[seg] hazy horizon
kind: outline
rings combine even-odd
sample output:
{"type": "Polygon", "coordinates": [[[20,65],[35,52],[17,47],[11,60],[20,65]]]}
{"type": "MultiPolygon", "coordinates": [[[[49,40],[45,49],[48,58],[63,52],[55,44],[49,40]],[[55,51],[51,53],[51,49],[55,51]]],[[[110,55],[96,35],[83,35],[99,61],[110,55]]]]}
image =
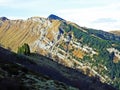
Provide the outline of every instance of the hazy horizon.
{"type": "Polygon", "coordinates": [[[85,0],[68,0],[64,1],[64,0],[59,1],[53,0],[24,0],[0,0],[0,9],[1,7],[0,13],[0,17],[5,16],[11,19],[26,19],[30,17],[37,16],[43,17],[47,17],[51,14],[54,14],[61,17],[62,18],[68,21],[71,21],[76,23],[81,26],[85,26],[85,27],[98,29],[106,31],[113,30],[120,30],[120,1],[118,0],[99,0],[101,1],[95,0],[89,0],[91,1],[85,0]]]}

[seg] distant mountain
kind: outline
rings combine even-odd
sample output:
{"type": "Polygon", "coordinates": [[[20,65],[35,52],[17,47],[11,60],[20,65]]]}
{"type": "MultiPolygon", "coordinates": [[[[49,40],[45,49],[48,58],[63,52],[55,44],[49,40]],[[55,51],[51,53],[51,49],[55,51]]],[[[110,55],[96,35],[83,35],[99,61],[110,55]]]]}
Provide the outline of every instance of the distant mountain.
{"type": "Polygon", "coordinates": [[[5,48],[14,52],[17,52],[19,47],[20,47],[25,43],[27,43],[30,47],[31,52],[34,53],[41,54],[46,57],[48,57],[61,64],[72,69],[77,70],[90,77],[99,79],[102,83],[106,83],[111,84],[117,88],[120,89],[120,77],[119,79],[120,71],[120,36],[107,32],[101,31],[103,30],[98,30],[80,26],[74,23],[70,22],[67,21],[57,16],[52,14],[52,15],[48,16],[48,18],[37,17],[33,17],[29,18],[26,20],[11,20],[9,19],[4,21],[1,21],[0,26],[0,46],[5,48]]]}
{"type": "Polygon", "coordinates": [[[97,30],[89,28],[84,28],[83,26],[83,30],[84,29],[90,34],[94,34],[94,35],[106,40],[119,41],[120,41],[120,36],[115,35],[111,33],[100,30],[97,30]]]}
{"type": "Polygon", "coordinates": [[[117,31],[112,31],[109,33],[117,34],[115,35],[120,35],[120,30],[115,30],[117,31]]]}

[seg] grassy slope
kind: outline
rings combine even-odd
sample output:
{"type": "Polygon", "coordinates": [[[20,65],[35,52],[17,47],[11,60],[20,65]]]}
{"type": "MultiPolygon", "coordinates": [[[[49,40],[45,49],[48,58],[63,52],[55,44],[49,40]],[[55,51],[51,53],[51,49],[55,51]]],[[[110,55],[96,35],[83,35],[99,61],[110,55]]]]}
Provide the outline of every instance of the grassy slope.
{"type": "MultiPolygon", "coordinates": [[[[10,48],[11,50],[16,52],[18,47],[24,44],[25,43],[29,43],[27,44],[31,45],[37,40],[38,40],[41,34],[41,30],[43,29],[47,31],[49,33],[45,36],[52,41],[54,37],[53,38],[54,34],[53,35],[52,30],[54,30],[54,32],[58,32],[58,29],[60,28],[58,28],[60,24],[60,21],[53,20],[51,25],[48,29],[47,26],[50,26],[46,24],[48,23],[42,23],[31,21],[25,20],[27,21],[14,20],[14,21],[13,20],[9,21],[4,22],[0,28],[0,43],[6,48],[10,48]],[[39,28],[40,27],[42,28],[39,28]]],[[[37,48],[31,48],[34,50],[37,48]]]]}
{"type": "Polygon", "coordinates": [[[10,52],[2,48],[0,48],[0,59],[3,60],[13,62],[16,64],[16,63],[21,65],[21,66],[33,71],[37,73],[43,73],[41,74],[46,75],[53,79],[66,83],[68,85],[69,85],[79,88],[81,90],[115,90],[114,88],[106,84],[101,84],[103,83],[99,82],[99,79],[91,78],[89,78],[89,77],[82,74],[82,73],[72,69],[68,68],[65,67],[59,64],[58,64],[50,59],[40,55],[33,54],[29,57],[28,58],[24,56],[18,56],[17,54],[13,53],[10,52]]]}

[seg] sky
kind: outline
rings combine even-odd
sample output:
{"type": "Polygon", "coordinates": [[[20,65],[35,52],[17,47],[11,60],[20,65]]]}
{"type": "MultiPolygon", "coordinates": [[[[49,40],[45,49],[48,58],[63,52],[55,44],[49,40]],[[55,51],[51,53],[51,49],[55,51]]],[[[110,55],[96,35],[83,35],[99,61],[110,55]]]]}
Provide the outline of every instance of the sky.
{"type": "Polygon", "coordinates": [[[98,29],[106,31],[115,30],[120,30],[120,0],[0,0],[0,17],[4,16],[10,19],[26,19],[35,16],[45,17],[47,18],[50,14],[54,14],[66,20],[74,22],[81,26],[87,27],[90,28],[98,29]]]}

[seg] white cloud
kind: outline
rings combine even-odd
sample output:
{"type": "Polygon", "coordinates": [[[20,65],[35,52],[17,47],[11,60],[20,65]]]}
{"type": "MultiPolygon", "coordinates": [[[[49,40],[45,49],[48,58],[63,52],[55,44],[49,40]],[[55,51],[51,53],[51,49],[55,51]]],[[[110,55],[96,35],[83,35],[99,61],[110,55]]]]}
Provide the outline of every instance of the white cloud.
{"type": "Polygon", "coordinates": [[[27,0],[0,0],[0,6],[10,8],[20,8],[24,9],[30,7],[28,8],[32,7],[31,8],[34,6],[35,8],[35,3],[37,5],[39,1],[37,0],[35,1],[31,0],[27,1],[29,0],[25,1],[27,0]]]}
{"type": "Polygon", "coordinates": [[[100,18],[92,22],[95,23],[112,23],[117,22],[117,20],[110,18],[100,18]]]}
{"type": "Polygon", "coordinates": [[[17,0],[0,0],[0,6],[14,6],[16,4],[14,2],[17,0]]]}
{"type": "Polygon", "coordinates": [[[88,27],[90,27],[98,29],[109,30],[116,29],[120,29],[120,14],[119,9],[120,11],[119,7],[120,9],[120,3],[115,3],[111,4],[107,6],[102,7],[84,8],[79,8],[59,10],[58,13],[59,14],[64,18],[68,20],[71,20],[79,24],[80,25],[88,27]],[[102,18],[102,19],[104,18],[105,20],[104,21],[108,19],[110,19],[108,20],[112,22],[110,23],[106,22],[102,23],[98,23],[100,24],[93,22],[99,20],[102,18]]]}

